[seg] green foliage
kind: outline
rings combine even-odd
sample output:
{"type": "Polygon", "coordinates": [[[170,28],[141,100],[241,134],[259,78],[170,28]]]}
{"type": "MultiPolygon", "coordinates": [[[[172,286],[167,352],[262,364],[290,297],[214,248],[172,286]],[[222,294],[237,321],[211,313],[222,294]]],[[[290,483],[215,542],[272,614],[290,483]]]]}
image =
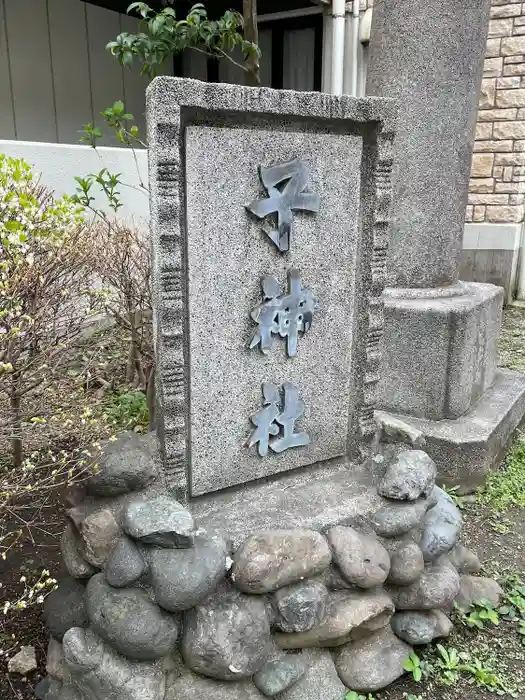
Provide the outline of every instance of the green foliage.
{"type": "Polygon", "coordinates": [[[460,486],[455,486],[451,487],[443,486],[443,490],[450,496],[455,504],[460,510],[464,510],[471,502],[469,496],[459,494],[460,486]]]}
{"type": "Polygon", "coordinates": [[[406,660],[403,665],[404,670],[412,674],[415,681],[418,682],[422,679],[423,671],[421,664],[421,659],[415,652],[411,652],[406,660]]]}
{"type": "Polygon", "coordinates": [[[487,623],[497,626],[500,622],[500,615],[498,610],[496,610],[491,602],[487,600],[474,601],[466,610],[455,604],[456,617],[460,620],[461,623],[471,628],[483,629],[487,623]]]}
{"type": "Polygon", "coordinates": [[[168,6],[157,12],[144,2],[133,2],[128,8],[128,13],[133,13],[142,17],[138,34],[122,33],[113,41],[108,44],[107,48],[123,66],[131,66],[137,59],[141,67],[141,72],[152,77],[156,75],[165,61],[187,49],[194,49],[212,56],[229,58],[228,54],[236,48],[241,50],[245,58],[249,56],[259,56],[259,48],[243,38],[243,18],[240,13],[228,10],[217,20],[210,20],[203,4],[195,4],[184,19],[178,19],[174,8],[168,6]]]}
{"type": "Polygon", "coordinates": [[[360,694],[355,691],[349,691],[344,695],[344,700],[374,700],[374,696],[371,694],[364,695],[360,694]]]}
{"type": "Polygon", "coordinates": [[[92,204],[94,198],[92,195],[92,188],[95,183],[98,185],[106,197],[109,207],[116,213],[122,205],[118,188],[122,183],[120,179],[121,173],[110,173],[106,167],[98,172],[100,173],[87,175],[86,178],[78,177],[74,178],[77,183],[76,194],[71,197],[72,201],[86,208],[91,209],[96,213],[100,213],[103,219],[105,217],[100,210],[94,210],[92,204]]]}
{"type": "Polygon", "coordinates": [[[147,396],[143,391],[137,390],[133,390],[116,395],[111,402],[105,412],[105,417],[108,422],[125,428],[146,428],[148,424],[148,407],[147,396]]]}
{"type": "Polygon", "coordinates": [[[521,433],[508,453],[502,468],[489,474],[485,487],[479,496],[480,504],[488,506],[494,510],[502,512],[513,506],[525,507],[525,437],[521,433]]]}
{"type": "Polygon", "coordinates": [[[437,644],[436,649],[438,653],[436,660],[436,667],[440,681],[445,685],[452,685],[456,683],[459,677],[459,674],[462,668],[460,653],[454,648],[447,649],[442,644],[437,644]]]}

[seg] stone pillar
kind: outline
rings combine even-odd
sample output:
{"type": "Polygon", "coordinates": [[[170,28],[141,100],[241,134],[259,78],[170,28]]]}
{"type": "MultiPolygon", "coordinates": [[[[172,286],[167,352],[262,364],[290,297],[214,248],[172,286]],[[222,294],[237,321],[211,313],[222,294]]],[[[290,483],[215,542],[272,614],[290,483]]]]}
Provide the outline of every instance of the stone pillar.
{"type": "Polygon", "coordinates": [[[385,325],[381,408],[403,417],[426,434],[428,450],[440,464],[442,475],[469,488],[480,482],[525,412],[525,378],[496,370],[497,348],[503,297],[503,289],[490,285],[459,282],[458,276],[478,99],[486,42],[490,0],[380,0],[374,4],[367,84],[368,95],[396,97],[400,103],[394,160],[392,225],[387,270],[388,287],[385,291],[385,325]]]}

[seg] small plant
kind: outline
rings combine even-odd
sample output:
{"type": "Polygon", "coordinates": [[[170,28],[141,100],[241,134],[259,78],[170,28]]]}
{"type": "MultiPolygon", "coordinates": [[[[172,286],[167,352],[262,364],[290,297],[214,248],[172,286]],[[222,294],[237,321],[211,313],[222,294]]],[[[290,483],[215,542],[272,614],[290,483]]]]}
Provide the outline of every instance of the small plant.
{"type": "Polygon", "coordinates": [[[143,391],[137,390],[122,393],[116,396],[105,413],[105,417],[108,422],[123,427],[131,428],[135,429],[148,427],[148,408],[146,395],[143,391]]]}
{"type": "Polygon", "coordinates": [[[411,652],[406,660],[403,665],[404,670],[412,674],[414,680],[418,683],[421,679],[423,674],[420,657],[414,652],[411,652]]]}
{"type": "Polygon", "coordinates": [[[487,479],[485,487],[479,496],[479,501],[482,505],[486,505],[499,512],[503,512],[512,506],[525,507],[525,438],[522,432],[509,451],[501,468],[490,473],[487,479]]]}
{"type": "Polygon", "coordinates": [[[466,610],[455,605],[456,615],[461,623],[471,628],[483,629],[487,623],[497,626],[500,622],[500,615],[498,610],[496,610],[491,602],[487,600],[479,600],[472,603],[466,610]]]}
{"type": "Polygon", "coordinates": [[[516,696],[515,690],[511,688],[491,669],[485,666],[479,658],[475,658],[468,663],[462,665],[461,670],[467,673],[478,686],[487,688],[491,692],[495,692],[500,695],[508,694],[514,697],[516,696]]]}
{"type": "Polygon", "coordinates": [[[344,700],[375,700],[373,695],[372,694],[362,695],[358,693],[355,691],[349,691],[344,695],[344,700]]]}
{"type": "Polygon", "coordinates": [[[471,502],[470,496],[462,495],[459,492],[460,487],[458,486],[449,487],[443,486],[443,490],[451,497],[455,504],[460,510],[464,510],[471,502]]]}
{"type": "Polygon", "coordinates": [[[439,671],[439,680],[445,685],[454,685],[458,680],[460,671],[462,670],[461,657],[457,650],[454,648],[447,649],[442,644],[437,644],[436,647],[438,654],[436,664],[437,668],[439,671]]]}
{"type": "Polygon", "coordinates": [[[418,695],[408,694],[404,693],[403,696],[405,699],[406,700],[423,700],[423,696],[422,695],[418,695]]]}

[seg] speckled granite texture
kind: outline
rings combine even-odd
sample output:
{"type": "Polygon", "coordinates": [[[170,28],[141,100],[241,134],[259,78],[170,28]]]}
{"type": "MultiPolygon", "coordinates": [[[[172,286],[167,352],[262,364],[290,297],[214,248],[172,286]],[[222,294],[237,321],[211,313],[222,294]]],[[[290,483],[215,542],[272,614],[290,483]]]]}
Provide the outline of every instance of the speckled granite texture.
{"type": "Polygon", "coordinates": [[[382,325],[382,301],[390,195],[390,177],[395,108],[393,101],[209,84],[173,78],[157,78],[148,89],[148,115],[152,227],[161,433],[168,484],[182,498],[216,491],[226,487],[356,452],[358,443],[374,433],[373,415],[382,325]],[[268,166],[299,157],[306,163],[310,176],[309,190],[320,195],[319,214],[295,213],[291,250],[282,256],[244,206],[263,194],[256,169],[261,164],[268,166]],[[311,329],[299,341],[298,357],[286,358],[284,341],[276,337],[269,356],[247,347],[255,327],[249,313],[261,300],[261,275],[272,274],[284,288],[288,269],[295,267],[300,273],[303,285],[312,291],[317,301],[311,329]],[[249,417],[261,408],[261,382],[295,383],[306,408],[295,430],[307,430],[312,444],[263,458],[245,445],[253,428],[249,417]]]}
{"type": "Polygon", "coordinates": [[[391,235],[387,266],[384,351],[379,405],[421,431],[442,477],[469,490],[481,484],[489,468],[495,464],[525,413],[525,378],[499,376],[496,371],[496,345],[501,322],[502,290],[494,286],[469,284],[462,292],[458,277],[475,124],[486,40],[490,0],[467,0],[455,5],[445,0],[400,0],[378,3],[374,9],[369,54],[367,93],[399,99],[399,116],[392,177],[393,201],[391,235]]]}
{"type": "Polygon", "coordinates": [[[493,385],[496,370],[497,340],[500,330],[503,289],[492,285],[464,283],[462,295],[447,297],[391,297],[389,288],[385,293],[385,322],[383,342],[383,356],[386,369],[380,383],[381,407],[389,411],[438,421],[461,416],[493,385]]]}
{"type": "Polygon", "coordinates": [[[374,7],[367,74],[367,94],[397,98],[399,102],[399,118],[395,148],[395,164],[392,178],[393,188],[392,232],[388,260],[388,284],[395,287],[435,287],[453,284],[458,277],[471,159],[491,0],[464,0],[458,4],[445,0],[397,0],[393,2],[380,2],[374,7]]]}

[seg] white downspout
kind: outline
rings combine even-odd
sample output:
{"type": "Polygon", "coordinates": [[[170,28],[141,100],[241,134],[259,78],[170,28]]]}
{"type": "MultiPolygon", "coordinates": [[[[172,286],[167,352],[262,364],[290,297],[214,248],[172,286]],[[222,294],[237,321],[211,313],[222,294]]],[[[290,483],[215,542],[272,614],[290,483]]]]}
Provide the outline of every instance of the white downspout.
{"type": "Polygon", "coordinates": [[[350,94],[353,96],[358,96],[358,61],[359,39],[359,7],[360,3],[359,0],[353,0],[352,7],[352,55],[351,78],[351,90],[350,94]]]}
{"type": "Polygon", "coordinates": [[[343,91],[344,61],[345,35],[345,8],[346,0],[332,0],[332,40],[331,73],[331,88],[330,92],[335,95],[341,95],[343,91]]]}

